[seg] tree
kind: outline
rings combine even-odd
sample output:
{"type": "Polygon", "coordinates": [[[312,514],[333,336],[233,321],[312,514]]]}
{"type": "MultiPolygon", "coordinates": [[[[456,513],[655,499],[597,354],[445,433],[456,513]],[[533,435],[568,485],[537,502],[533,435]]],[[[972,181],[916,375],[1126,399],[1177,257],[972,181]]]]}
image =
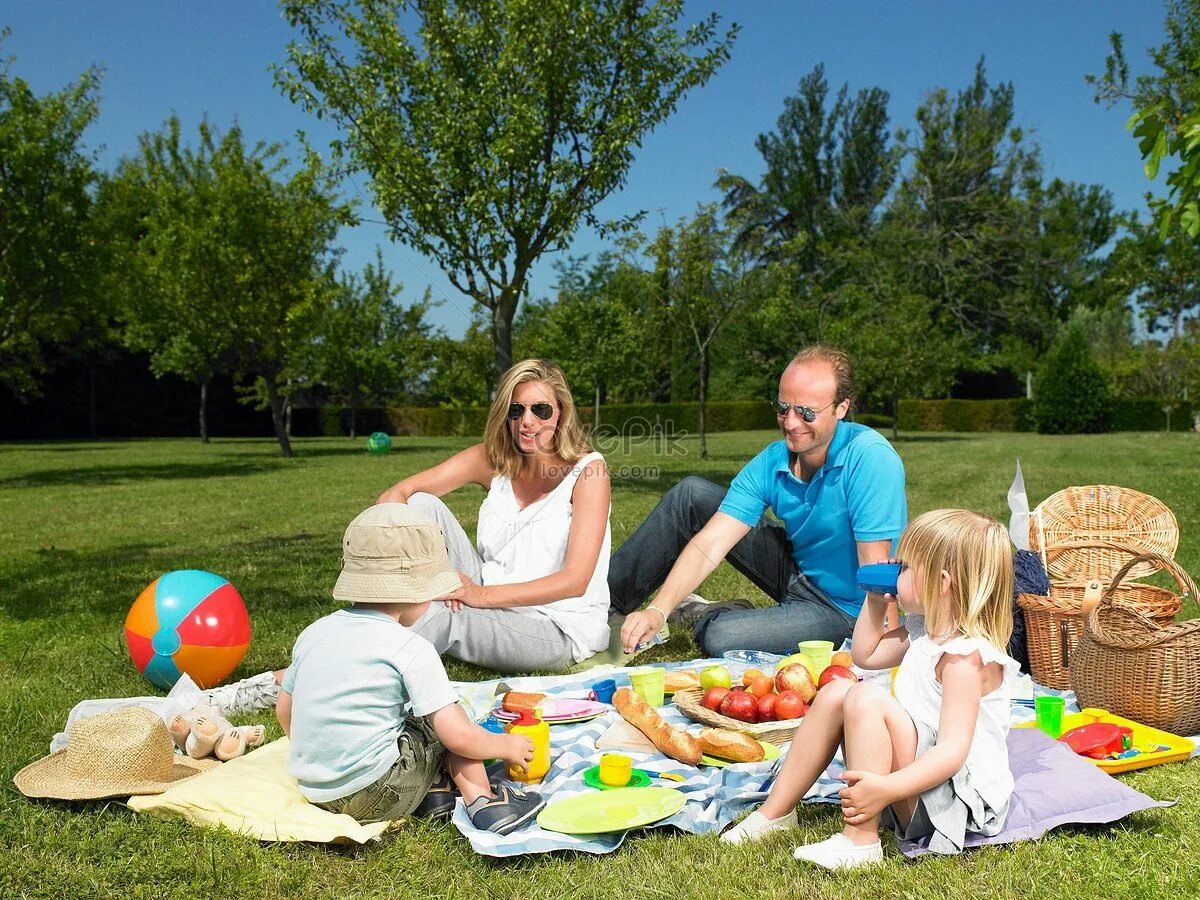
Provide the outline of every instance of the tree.
{"type": "Polygon", "coordinates": [[[731,235],[720,226],[715,205],[700,206],[691,220],[681,219],[675,228],[665,227],[659,230],[650,247],[656,270],[656,276],[666,290],[674,321],[693,339],[687,362],[695,361],[698,386],[698,425],[700,458],[707,458],[706,433],[706,408],[711,367],[711,344],[732,313],[747,302],[743,289],[746,270],[744,254],[730,246],[731,235]]]}
{"type": "Polygon", "coordinates": [[[1075,326],[1064,329],[1040,364],[1035,381],[1033,415],[1037,430],[1042,433],[1063,434],[1104,431],[1109,400],[1105,377],[1086,343],[1082,330],[1075,326]]]}
{"type": "Polygon", "coordinates": [[[431,304],[427,293],[421,301],[404,308],[396,301],[403,287],[395,282],[383,263],[382,252],[377,248],[375,262],[366,266],[361,277],[351,274],[343,277],[331,303],[323,309],[314,345],[314,378],[328,388],[333,398],[350,408],[350,438],[356,437],[357,410],[367,403],[411,402],[418,393],[431,365],[433,332],[425,317],[431,304]]]}
{"type": "Polygon", "coordinates": [[[842,86],[830,106],[823,64],[802,78],[796,95],[785,99],[776,131],[758,135],[756,146],[767,168],[757,186],[742,176],[722,172],[716,184],[724,193],[724,206],[738,234],[737,241],[763,259],[778,259],[786,246],[803,251],[797,261],[804,271],[814,268],[822,241],[836,242],[840,236],[865,234],[894,181],[899,156],[891,144],[888,111],[889,93],[879,88],[862,89],[851,100],[847,84],[842,86]]]}
{"type": "Polygon", "coordinates": [[[1166,238],[1176,224],[1189,239],[1200,237],[1200,70],[1195,63],[1200,54],[1200,0],[1168,0],[1165,27],[1168,41],[1149,50],[1150,59],[1158,70],[1155,74],[1141,75],[1131,86],[1121,33],[1111,34],[1111,48],[1103,75],[1087,75],[1086,80],[1096,87],[1096,102],[1110,105],[1129,100],[1135,109],[1127,125],[1138,140],[1147,178],[1154,181],[1164,160],[1172,160],[1176,166],[1167,176],[1168,197],[1149,200],[1160,227],[1160,236],[1166,238]]]}
{"type": "Polygon", "coordinates": [[[511,364],[513,319],[531,267],[543,254],[565,249],[580,222],[597,227],[596,205],[624,183],[634,152],[646,134],[667,118],[687,91],[704,84],[728,57],[736,26],[720,37],[716,14],[682,30],[683,0],[660,0],[647,6],[635,0],[450,0],[354,2],[350,0],[282,0],[284,15],[301,37],[289,46],[287,64],[274,70],[281,89],[306,110],[332,119],[344,133],[332,148],[346,168],[367,172],[376,202],[394,237],[434,259],[458,289],[490,311],[496,377],[511,364]],[[406,33],[404,22],[414,22],[415,34],[406,33]]]}
{"type": "Polygon", "coordinates": [[[119,177],[136,204],[130,248],[131,283],[147,291],[129,298],[128,311],[130,340],[152,352],[152,366],[199,382],[202,388],[214,372],[226,366],[251,385],[260,379],[283,456],[293,456],[284,419],[285,376],[315,332],[320,313],[333,295],[334,238],[340,225],[351,222],[350,208],[339,202],[319,160],[311,155],[286,178],[282,173],[287,164],[279,146],[259,143],[248,149],[237,125],[220,135],[206,122],[201,124],[197,149],[183,146],[178,119],[172,118],[161,132],[142,136],[140,156],[123,164],[119,177]]]}
{"type": "MultiPolygon", "coordinates": [[[[38,98],[25,81],[9,73],[9,62],[0,58],[0,382],[18,395],[37,394],[37,377],[51,366],[44,349],[48,343],[74,336],[81,320],[93,318],[87,307],[94,298],[89,289],[95,269],[95,246],[90,229],[91,189],[95,178],[91,158],[82,148],[82,134],[98,113],[98,71],[90,70],[64,89],[38,98]]],[[[8,34],[0,30],[0,43],[8,34]]]]}

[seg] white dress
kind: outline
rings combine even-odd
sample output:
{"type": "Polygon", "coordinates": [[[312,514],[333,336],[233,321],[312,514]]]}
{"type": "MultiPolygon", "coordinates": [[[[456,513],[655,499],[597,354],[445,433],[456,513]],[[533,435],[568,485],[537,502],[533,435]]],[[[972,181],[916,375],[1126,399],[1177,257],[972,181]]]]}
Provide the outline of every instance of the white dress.
{"type": "Polygon", "coordinates": [[[963,766],[948,781],[921,794],[921,808],[908,830],[907,838],[932,837],[931,848],[937,852],[954,852],[960,849],[967,830],[990,836],[1002,830],[1014,785],[1008,759],[1007,738],[1011,713],[1010,679],[1020,671],[1017,662],[984,639],[959,637],[940,645],[925,635],[912,641],[896,674],[894,696],[912,718],[918,733],[918,756],[936,744],[942,705],[942,686],[935,671],[943,654],[967,656],[977,652],[984,664],[997,663],[1003,668],[1002,685],[981,698],[972,742],[963,766]]]}
{"type": "MultiPolygon", "coordinates": [[[[477,549],[482,559],[481,578],[483,586],[531,581],[561,570],[564,566],[572,519],[572,493],[578,477],[590,462],[604,459],[600,453],[592,452],[573,464],[567,476],[544,497],[521,509],[512,490],[511,479],[499,474],[492,479],[488,495],[480,507],[477,532],[477,549]]],[[[603,541],[594,571],[586,589],[582,595],[537,606],[517,608],[530,614],[546,616],[570,639],[575,661],[581,661],[608,647],[610,634],[608,623],[609,595],[607,580],[611,550],[611,536],[607,514],[603,541]]]]}

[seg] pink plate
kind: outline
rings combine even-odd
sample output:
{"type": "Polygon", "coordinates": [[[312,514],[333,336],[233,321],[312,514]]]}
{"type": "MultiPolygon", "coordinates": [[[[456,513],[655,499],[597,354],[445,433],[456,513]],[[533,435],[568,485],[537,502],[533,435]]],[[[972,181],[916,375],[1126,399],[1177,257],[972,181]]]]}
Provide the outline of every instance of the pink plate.
{"type": "MultiPolygon", "coordinates": [[[[564,698],[552,700],[548,705],[549,709],[542,719],[550,724],[557,721],[572,720],[597,716],[608,711],[610,707],[606,704],[595,701],[579,699],[564,698]]],[[[502,709],[495,709],[492,714],[498,719],[506,721],[511,721],[517,718],[519,714],[506,711],[502,709]]]]}

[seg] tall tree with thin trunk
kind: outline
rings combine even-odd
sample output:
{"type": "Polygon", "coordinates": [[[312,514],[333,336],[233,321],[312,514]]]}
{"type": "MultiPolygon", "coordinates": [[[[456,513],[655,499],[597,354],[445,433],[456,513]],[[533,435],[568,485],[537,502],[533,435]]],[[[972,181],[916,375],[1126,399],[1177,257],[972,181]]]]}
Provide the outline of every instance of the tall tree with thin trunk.
{"type": "MultiPolygon", "coordinates": [[[[595,207],[624,182],[635,151],[649,132],[668,117],[688,90],[704,84],[727,58],[737,26],[720,35],[715,14],[682,28],[683,0],[539,0],[281,0],[282,12],[299,35],[275,75],[284,93],[305,109],[334,121],[343,133],[332,149],[347,169],[367,172],[375,201],[395,237],[436,261],[456,288],[490,311],[496,375],[511,365],[513,319],[532,267],[543,254],[565,249],[580,223],[600,227],[595,207]]],[[[632,227],[634,217],[604,227],[632,227]]]]}

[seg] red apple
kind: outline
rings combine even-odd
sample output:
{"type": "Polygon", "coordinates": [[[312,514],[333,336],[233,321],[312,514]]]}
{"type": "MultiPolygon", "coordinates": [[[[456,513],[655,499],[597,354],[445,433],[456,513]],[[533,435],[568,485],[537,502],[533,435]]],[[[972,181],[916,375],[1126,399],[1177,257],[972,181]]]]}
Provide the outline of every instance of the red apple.
{"type": "Polygon", "coordinates": [[[778,694],[774,705],[774,712],[777,720],[787,720],[804,717],[808,709],[808,705],[800,694],[794,691],[787,690],[778,694]]]}
{"type": "Polygon", "coordinates": [[[810,703],[817,693],[817,687],[807,667],[799,662],[782,667],[776,674],[776,689],[781,694],[787,691],[795,691],[805,703],[810,703]]]}
{"type": "Polygon", "coordinates": [[[717,686],[708,689],[701,701],[702,706],[714,712],[719,711],[722,702],[730,692],[729,688],[717,686]]]}
{"type": "Polygon", "coordinates": [[[773,720],[775,718],[774,707],[778,695],[773,692],[765,694],[758,699],[758,719],[760,722],[773,720]]]}
{"type": "Polygon", "coordinates": [[[755,697],[745,692],[731,692],[722,703],[719,712],[724,715],[744,722],[753,723],[757,721],[757,701],[755,697]]]}
{"type": "Polygon", "coordinates": [[[822,688],[835,679],[848,679],[857,682],[857,678],[852,671],[844,666],[838,665],[830,665],[821,672],[818,682],[818,688],[822,688]]]}

